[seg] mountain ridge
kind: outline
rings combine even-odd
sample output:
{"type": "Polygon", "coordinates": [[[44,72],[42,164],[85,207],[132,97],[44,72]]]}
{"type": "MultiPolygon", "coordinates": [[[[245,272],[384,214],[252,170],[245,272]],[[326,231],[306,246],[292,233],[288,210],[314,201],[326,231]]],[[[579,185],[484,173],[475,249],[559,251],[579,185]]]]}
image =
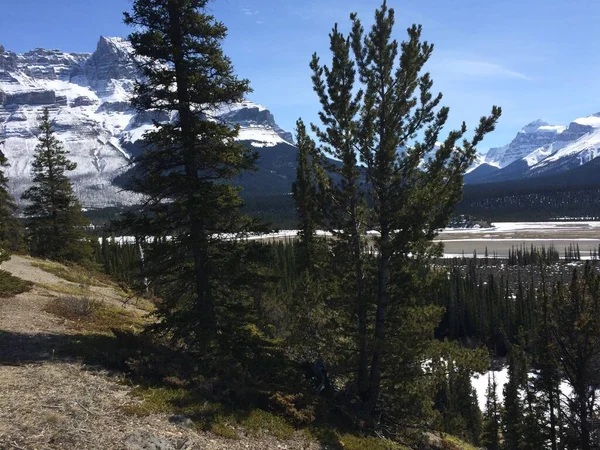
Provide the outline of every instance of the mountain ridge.
{"type": "Polygon", "coordinates": [[[532,178],[544,175],[566,172],[586,164],[600,156],[600,113],[574,119],[568,126],[558,125],[552,125],[539,119],[530,123],[521,129],[510,143],[504,146],[490,149],[487,155],[481,157],[477,164],[472,167],[464,179],[466,183],[496,182],[532,178]]]}

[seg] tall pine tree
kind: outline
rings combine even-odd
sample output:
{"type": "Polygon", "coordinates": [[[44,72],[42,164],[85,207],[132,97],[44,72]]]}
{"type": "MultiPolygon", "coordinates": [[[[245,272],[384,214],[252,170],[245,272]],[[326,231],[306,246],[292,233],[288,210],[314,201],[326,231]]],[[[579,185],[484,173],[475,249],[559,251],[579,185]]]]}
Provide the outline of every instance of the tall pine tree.
{"type": "Polygon", "coordinates": [[[330,35],[331,66],[323,65],[315,54],[311,62],[313,85],[321,104],[321,126],[312,126],[321,145],[319,149],[322,168],[332,175],[319,188],[320,204],[326,226],[339,234],[335,252],[340,264],[352,270],[353,278],[351,284],[344,280],[346,307],[353,314],[356,348],[355,390],[359,395],[362,410],[369,416],[379,409],[382,392],[386,398],[384,407],[392,414],[418,410],[408,394],[399,402],[398,392],[425,392],[418,370],[441,314],[438,309],[418,304],[414,273],[434,254],[430,244],[437,230],[445,225],[462,192],[462,175],[474,158],[476,145],[493,129],[501,111],[494,107],[490,116],[482,118],[471,140],[463,139],[467,126],[451,132],[441,146],[435,148],[449,113],[448,108],[438,108],[442,94],[433,95],[431,77],[422,70],[434,47],[421,40],[421,27],[415,25],[408,30],[409,40],[400,44],[392,38],[394,11],[384,2],[375,15],[375,23],[367,34],[355,14],[351,16],[353,27],[349,37],[345,37],[335,25],[330,35]],[[368,225],[380,234],[374,241],[374,257],[366,263],[363,237],[368,225]],[[341,163],[333,165],[326,162],[326,155],[334,155],[341,163]],[[409,317],[420,317],[419,327],[409,321],[409,317]],[[366,200],[372,205],[372,209],[365,208],[366,200]],[[400,341],[410,339],[412,346],[400,341]]]}
{"type": "Polygon", "coordinates": [[[140,111],[163,111],[174,116],[171,122],[154,123],[155,129],[145,134],[146,146],[137,161],[138,174],[130,188],[146,198],[143,206],[126,221],[131,233],[141,237],[151,236],[157,239],[145,254],[144,268],[151,284],[158,289],[164,301],[157,312],[161,329],[170,331],[173,338],[183,340],[199,349],[209,350],[218,336],[227,336],[224,327],[233,320],[242,320],[243,314],[236,310],[236,299],[242,297],[233,291],[244,282],[241,267],[240,246],[222,236],[249,231],[254,223],[240,215],[241,200],[238,189],[230,183],[244,171],[254,169],[256,156],[254,152],[235,141],[238,130],[212,118],[216,108],[242,100],[250,90],[248,81],[238,79],[234,72],[232,62],[223,53],[222,44],[227,32],[225,25],[206,12],[207,0],[135,0],[132,13],[125,13],[125,23],[137,29],[129,37],[141,67],[143,78],[136,85],[132,103],[140,111]]]}
{"type": "Polygon", "coordinates": [[[82,212],[80,204],[74,193],[72,184],[66,174],[76,168],[76,164],[67,158],[68,153],[54,134],[49,109],[45,108],[41,117],[39,141],[33,163],[33,185],[23,193],[22,198],[30,203],[23,209],[27,219],[27,229],[31,255],[57,260],[83,262],[88,261],[91,255],[91,247],[82,229],[88,222],[82,212]]]}
{"type": "Polygon", "coordinates": [[[317,227],[321,222],[317,202],[316,194],[318,182],[317,175],[318,168],[316,159],[317,155],[314,141],[307,135],[306,127],[302,120],[298,120],[296,125],[298,154],[297,161],[297,172],[296,179],[292,186],[292,194],[297,207],[297,213],[299,221],[300,233],[300,240],[304,254],[300,255],[303,260],[304,267],[311,269],[314,263],[313,259],[314,239],[314,235],[317,227]]]}

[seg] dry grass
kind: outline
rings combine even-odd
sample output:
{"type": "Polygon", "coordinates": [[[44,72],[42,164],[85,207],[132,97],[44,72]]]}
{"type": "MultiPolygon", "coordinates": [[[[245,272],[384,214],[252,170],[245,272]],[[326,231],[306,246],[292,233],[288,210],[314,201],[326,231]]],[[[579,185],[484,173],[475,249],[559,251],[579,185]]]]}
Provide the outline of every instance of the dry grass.
{"type": "Polygon", "coordinates": [[[137,315],[131,310],[127,310],[121,307],[108,305],[101,301],[88,296],[63,296],[51,300],[44,308],[45,311],[54,315],[68,320],[71,328],[74,329],[89,332],[97,332],[110,333],[112,329],[119,329],[138,330],[142,328],[144,324],[144,319],[137,315]]]}
{"type": "Polygon", "coordinates": [[[445,434],[443,437],[443,442],[447,447],[448,449],[467,450],[477,450],[477,448],[470,444],[466,443],[458,438],[454,436],[445,434]]]}
{"type": "MultiPolygon", "coordinates": [[[[170,421],[168,408],[141,415],[124,413],[129,408],[144,403],[136,396],[131,395],[131,381],[115,375],[114,367],[106,363],[122,361],[127,352],[120,341],[106,329],[112,328],[135,327],[142,322],[139,309],[119,305],[118,294],[110,287],[84,289],[68,282],[60,283],[54,275],[31,266],[31,259],[19,257],[10,262],[10,270],[44,288],[19,297],[3,299],[0,303],[0,344],[9,343],[14,352],[0,350],[0,449],[72,449],[103,450],[117,448],[163,448],[221,450],[318,449],[319,445],[302,439],[283,442],[271,436],[251,437],[238,434],[235,421],[230,423],[227,415],[213,421],[209,432],[201,428],[186,428],[170,421]],[[57,315],[71,319],[56,320],[57,315]],[[111,367],[110,373],[100,367],[111,367]],[[52,314],[44,312],[47,307],[52,314]],[[72,296],[76,299],[63,299],[72,296]]],[[[164,403],[174,395],[165,393],[164,403]]]]}
{"type": "Polygon", "coordinates": [[[43,270],[67,281],[85,286],[105,286],[106,284],[99,281],[93,272],[76,265],[71,265],[67,266],[56,262],[36,260],[31,263],[32,266],[43,270]]]}
{"type": "Polygon", "coordinates": [[[35,284],[41,288],[53,292],[61,294],[70,295],[77,295],[82,296],[90,294],[90,290],[87,288],[69,284],[57,283],[45,283],[39,282],[35,284]]]}

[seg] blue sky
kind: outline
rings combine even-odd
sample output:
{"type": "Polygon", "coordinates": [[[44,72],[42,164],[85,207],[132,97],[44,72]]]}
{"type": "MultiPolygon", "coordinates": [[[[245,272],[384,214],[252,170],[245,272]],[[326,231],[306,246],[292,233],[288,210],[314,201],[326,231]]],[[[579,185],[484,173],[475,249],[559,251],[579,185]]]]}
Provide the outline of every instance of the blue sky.
{"type": "MultiPolygon", "coordinates": [[[[396,10],[396,37],[400,40],[406,36],[405,29],[413,23],[422,23],[426,40],[435,43],[435,51],[427,67],[432,74],[436,89],[444,93],[444,104],[451,107],[449,126],[457,127],[463,119],[473,128],[481,115],[488,113],[493,104],[502,105],[504,112],[497,130],[484,141],[480,150],[508,143],[522,126],[538,118],[557,124],[567,124],[575,118],[600,111],[600,52],[597,48],[600,2],[595,0],[507,0],[493,1],[471,0],[389,0],[388,4],[396,10]]],[[[377,0],[217,0],[210,4],[211,12],[229,27],[229,35],[224,45],[240,76],[249,78],[254,89],[251,99],[268,107],[283,128],[293,130],[296,119],[302,116],[307,122],[317,120],[318,104],[311,87],[308,63],[313,52],[317,52],[325,62],[328,58],[328,32],[337,21],[342,30],[348,31],[350,12],[356,11],[366,25],[370,23],[375,9],[381,2],[377,0]]],[[[100,35],[125,37],[129,31],[122,23],[122,11],[130,9],[132,0],[0,0],[0,44],[19,53],[37,47],[55,48],[75,52],[92,52],[100,35]]]]}

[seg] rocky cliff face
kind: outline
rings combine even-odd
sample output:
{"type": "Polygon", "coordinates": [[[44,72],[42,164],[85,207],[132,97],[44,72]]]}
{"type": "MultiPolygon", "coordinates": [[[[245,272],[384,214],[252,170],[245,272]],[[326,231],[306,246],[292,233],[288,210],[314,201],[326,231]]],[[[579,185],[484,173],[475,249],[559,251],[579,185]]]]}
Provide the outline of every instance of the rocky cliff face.
{"type": "Polygon", "coordinates": [[[550,144],[564,131],[564,127],[560,126],[553,126],[541,120],[537,120],[527,125],[522,129],[519,132],[512,142],[506,146],[490,149],[484,161],[488,164],[499,168],[503,168],[516,161],[525,157],[535,150],[550,144]]]}
{"type": "MultiPolygon", "coordinates": [[[[13,194],[17,200],[30,183],[31,164],[37,140],[38,119],[44,107],[48,107],[59,139],[70,152],[70,157],[79,167],[71,174],[76,192],[86,207],[100,207],[126,205],[139,200],[115,185],[115,179],[123,175],[131,166],[131,150],[142,137],[144,132],[153,128],[152,120],[165,121],[172,119],[172,115],[164,114],[139,113],[130,107],[129,101],[138,73],[129,43],[121,39],[101,37],[95,51],[90,54],[65,53],[58,50],[36,49],[20,55],[6,50],[0,53],[0,141],[5,141],[3,150],[12,165],[8,170],[13,194]]],[[[271,113],[265,108],[250,101],[224,106],[213,112],[213,118],[242,126],[239,139],[263,150],[283,144],[291,145],[292,136],[278,127],[271,113]]]]}

